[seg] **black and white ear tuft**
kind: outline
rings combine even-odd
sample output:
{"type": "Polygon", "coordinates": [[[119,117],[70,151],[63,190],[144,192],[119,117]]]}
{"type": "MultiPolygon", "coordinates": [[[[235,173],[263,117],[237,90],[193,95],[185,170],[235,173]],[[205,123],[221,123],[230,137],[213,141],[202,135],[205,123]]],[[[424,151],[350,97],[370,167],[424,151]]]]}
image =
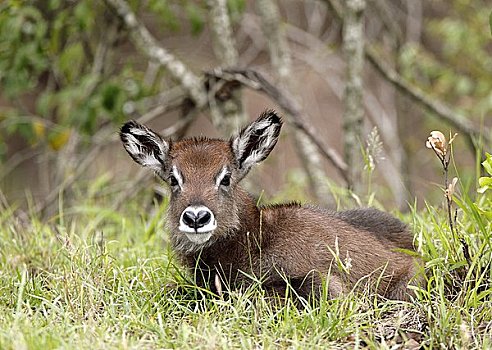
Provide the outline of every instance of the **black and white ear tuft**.
{"type": "Polygon", "coordinates": [[[259,118],[240,131],[239,134],[231,139],[231,147],[237,162],[241,176],[246,175],[253,165],[262,161],[268,156],[276,144],[280,133],[282,121],[275,111],[271,110],[267,110],[261,114],[259,118]]]}
{"type": "Polygon", "coordinates": [[[120,131],[120,137],[125,149],[135,162],[145,167],[148,167],[161,174],[164,170],[169,150],[169,143],[164,140],[156,133],[147,127],[132,120],[123,125],[120,131]]]}

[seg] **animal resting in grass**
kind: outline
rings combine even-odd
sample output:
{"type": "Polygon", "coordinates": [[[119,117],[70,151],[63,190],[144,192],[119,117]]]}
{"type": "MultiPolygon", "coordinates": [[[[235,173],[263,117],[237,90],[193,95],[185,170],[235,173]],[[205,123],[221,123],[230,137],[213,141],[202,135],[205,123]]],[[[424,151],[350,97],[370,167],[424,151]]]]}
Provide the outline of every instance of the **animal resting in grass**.
{"type": "Polygon", "coordinates": [[[392,299],[407,299],[409,294],[407,286],[416,274],[418,267],[414,258],[402,250],[414,250],[412,235],[402,222],[390,215],[375,209],[362,209],[334,212],[313,206],[302,206],[295,203],[258,206],[254,198],[238,185],[254,165],[264,160],[272,150],[277,142],[282,124],[281,118],[274,111],[268,110],[229,140],[212,139],[201,137],[177,141],[165,140],[152,130],[134,121],[129,121],[121,127],[120,137],[127,152],[138,163],[153,170],[170,186],[171,196],[168,211],[168,222],[172,247],[186,266],[194,270],[197,284],[215,289],[217,278],[230,287],[244,286],[259,280],[265,290],[277,292],[283,296],[289,284],[298,295],[306,298],[321,291],[324,282],[331,298],[349,291],[356,286],[372,286],[379,294],[392,299]]]}

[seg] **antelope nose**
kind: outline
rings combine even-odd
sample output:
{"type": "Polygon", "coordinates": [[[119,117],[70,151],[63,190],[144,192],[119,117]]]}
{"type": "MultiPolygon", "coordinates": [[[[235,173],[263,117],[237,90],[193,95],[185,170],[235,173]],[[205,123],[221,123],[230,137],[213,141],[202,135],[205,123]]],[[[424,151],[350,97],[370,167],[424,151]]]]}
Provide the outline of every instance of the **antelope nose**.
{"type": "Polygon", "coordinates": [[[211,216],[210,212],[204,210],[200,210],[202,211],[199,211],[196,217],[196,220],[197,228],[202,227],[206,225],[210,222],[211,218],[211,216]]]}
{"type": "MultiPolygon", "coordinates": [[[[217,227],[217,223],[214,214],[210,209],[205,206],[201,205],[202,206],[189,206],[184,209],[180,217],[178,229],[180,231],[187,234],[199,234],[206,233],[210,239],[211,234],[217,227]]],[[[197,237],[193,236],[192,241],[197,237]]]]}
{"type": "Polygon", "coordinates": [[[204,226],[211,222],[211,215],[209,211],[201,210],[196,213],[192,211],[185,211],[182,218],[184,223],[189,227],[194,229],[195,230],[204,226]]]}

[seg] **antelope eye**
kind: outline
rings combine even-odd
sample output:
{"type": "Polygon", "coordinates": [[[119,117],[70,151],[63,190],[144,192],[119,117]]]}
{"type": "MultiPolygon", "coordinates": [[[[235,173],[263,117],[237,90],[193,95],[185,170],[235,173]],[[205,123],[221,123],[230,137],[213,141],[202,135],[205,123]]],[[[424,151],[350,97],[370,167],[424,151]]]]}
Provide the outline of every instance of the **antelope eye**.
{"type": "Polygon", "coordinates": [[[220,183],[221,186],[229,186],[230,184],[231,175],[229,174],[225,174],[220,183]]]}
{"type": "Polygon", "coordinates": [[[170,185],[173,187],[176,186],[180,185],[178,181],[174,175],[170,175],[169,178],[170,185]]]}

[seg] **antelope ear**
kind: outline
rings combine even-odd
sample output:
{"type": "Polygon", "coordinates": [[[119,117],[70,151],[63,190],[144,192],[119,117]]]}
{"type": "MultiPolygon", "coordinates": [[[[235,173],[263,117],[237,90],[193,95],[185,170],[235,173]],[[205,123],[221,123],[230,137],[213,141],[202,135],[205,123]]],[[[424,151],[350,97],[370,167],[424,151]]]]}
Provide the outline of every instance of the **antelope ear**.
{"type": "Polygon", "coordinates": [[[259,118],[240,131],[238,135],[234,136],[231,140],[231,147],[236,160],[241,178],[247,174],[253,165],[262,161],[268,156],[276,144],[279,136],[280,130],[282,125],[282,121],[275,111],[271,110],[267,110],[261,114],[259,118]]]}
{"type": "Polygon", "coordinates": [[[142,166],[147,167],[162,175],[165,170],[169,151],[169,143],[164,140],[156,133],[147,127],[132,120],[123,125],[120,131],[120,137],[124,147],[133,160],[142,166]]]}

